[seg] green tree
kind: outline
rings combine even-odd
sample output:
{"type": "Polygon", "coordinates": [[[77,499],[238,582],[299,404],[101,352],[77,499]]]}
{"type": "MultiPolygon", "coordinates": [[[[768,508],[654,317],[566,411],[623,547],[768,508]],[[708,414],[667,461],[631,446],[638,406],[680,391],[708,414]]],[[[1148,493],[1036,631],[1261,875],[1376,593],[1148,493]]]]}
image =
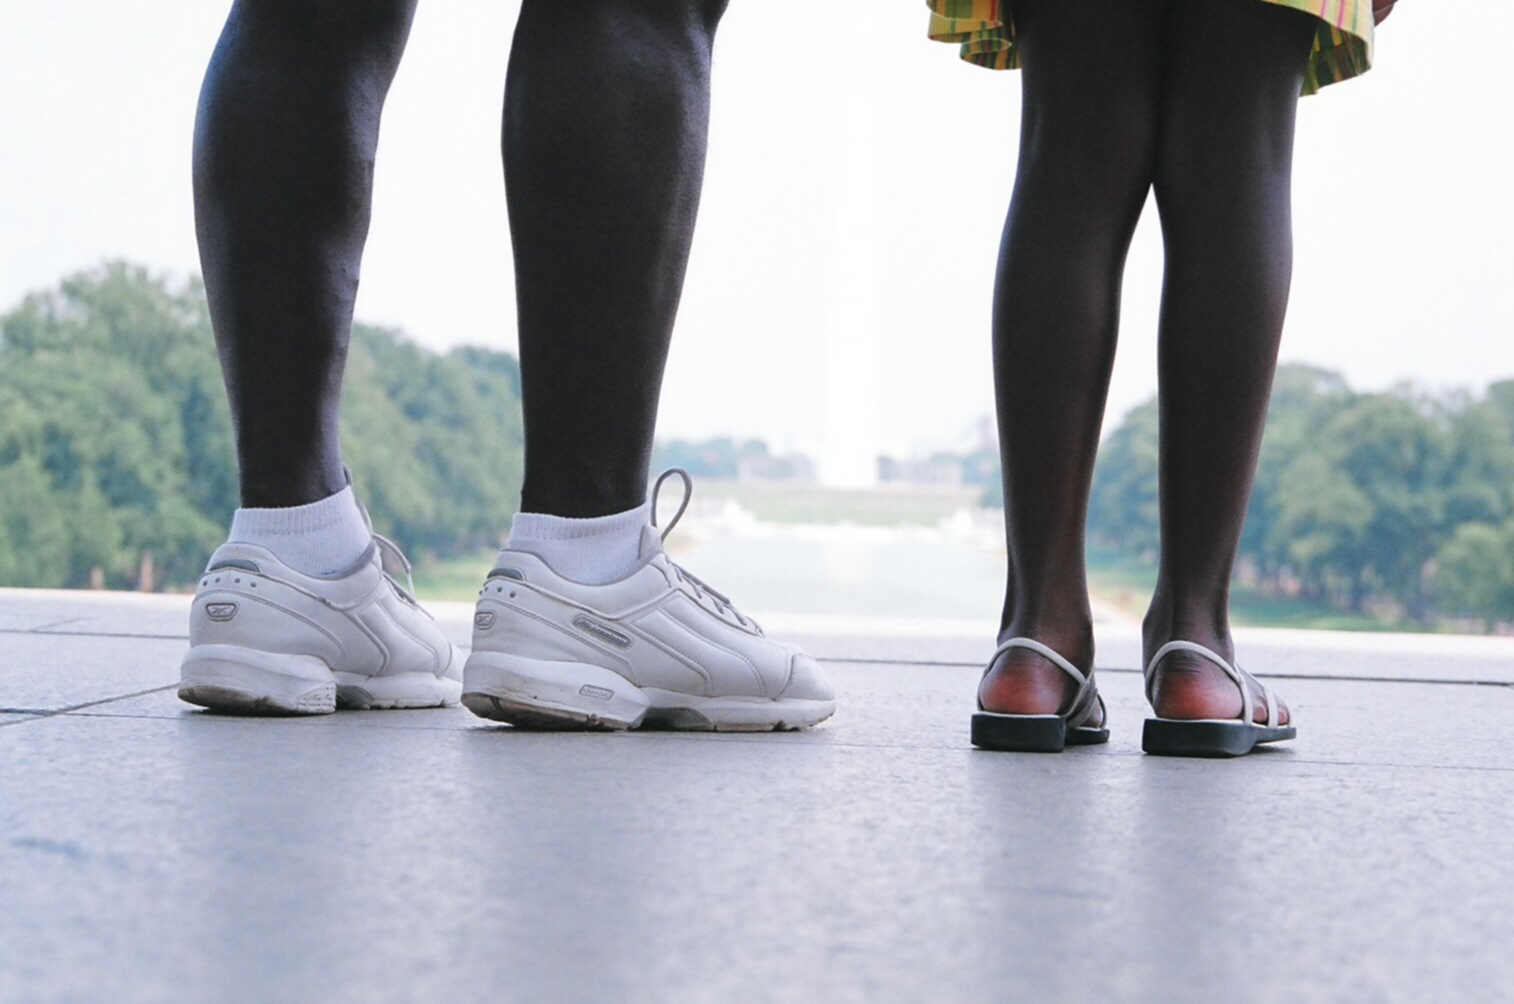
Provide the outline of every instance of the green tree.
{"type": "MultiPolygon", "coordinates": [[[[1410,617],[1427,623],[1438,608],[1497,619],[1509,616],[1501,598],[1514,582],[1514,570],[1499,556],[1483,553],[1514,521],[1514,380],[1493,385],[1481,400],[1463,393],[1430,399],[1404,388],[1381,394],[1354,394],[1337,373],[1293,364],[1279,368],[1240,550],[1242,562],[1259,573],[1262,586],[1279,592],[1295,582],[1320,601],[1360,610],[1374,600],[1392,600],[1410,617]]],[[[1156,403],[1152,401],[1135,410],[1107,437],[1095,479],[1089,526],[1094,539],[1133,555],[1151,555],[1156,539],[1156,403]]],[[[1503,548],[1514,546],[1512,530],[1503,548]]]]}
{"type": "MultiPolygon", "coordinates": [[[[191,583],[223,535],[238,498],[231,429],[202,288],[197,281],[175,285],[138,267],[117,262],[65,278],[55,289],[29,295],[0,322],[0,585],[88,585],[97,569],[108,585],[151,588],[191,583]]],[[[377,527],[411,549],[453,553],[493,542],[515,508],[522,462],[518,367],[513,356],[473,347],[440,356],[419,348],[395,332],[359,326],[354,329],[344,404],[344,450],[377,527]]]]}
{"type": "Polygon", "coordinates": [[[1159,547],[1159,507],[1158,484],[1159,423],[1157,401],[1152,399],[1128,412],[1118,427],[1107,436],[1101,447],[1090,498],[1089,515],[1090,537],[1133,556],[1154,557],[1159,547]]]}
{"type": "Polygon", "coordinates": [[[1482,523],[1470,523],[1459,526],[1438,552],[1435,559],[1434,588],[1437,597],[1448,612],[1474,616],[1490,621],[1514,622],[1514,521],[1498,526],[1482,523]]]}

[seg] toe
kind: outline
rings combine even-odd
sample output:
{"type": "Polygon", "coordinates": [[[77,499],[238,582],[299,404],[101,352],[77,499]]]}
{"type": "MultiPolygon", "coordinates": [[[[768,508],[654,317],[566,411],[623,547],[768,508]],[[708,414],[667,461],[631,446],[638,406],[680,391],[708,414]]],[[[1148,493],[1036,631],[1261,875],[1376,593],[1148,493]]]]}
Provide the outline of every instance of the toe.
{"type": "MultiPolygon", "coordinates": [[[[1254,721],[1259,724],[1266,724],[1268,717],[1268,709],[1260,686],[1253,679],[1252,683],[1254,695],[1254,721]]],[[[1274,690],[1272,697],[1277,702],[1278,718],[1278,725],[1287,725],[1291,723],[1291,713],[1286,702],[1274,690]]]]}
{"type": "Polygon", "coordinates": [[[792,699],[822,701],[834,701],[834,692],[827,681],[818,663],[811,657],[801,652],[795,652],[792,657],[789,681],[779,696],[782,699],[792,699]]]}

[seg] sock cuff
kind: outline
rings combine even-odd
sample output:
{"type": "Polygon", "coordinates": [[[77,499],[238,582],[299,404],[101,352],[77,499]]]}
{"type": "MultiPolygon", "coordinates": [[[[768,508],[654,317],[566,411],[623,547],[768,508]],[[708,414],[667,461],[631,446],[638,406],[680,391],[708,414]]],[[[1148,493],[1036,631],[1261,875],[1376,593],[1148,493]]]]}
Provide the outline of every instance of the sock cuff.
{"type": "Polygon", "coordinates": [[[616,536],[639,531],[643,526],[650,525],[650,503],[645,502],[639,506],[626,511],[603,516],[584,518],[565,517],[548,514],[521,512],[514,515],[509,536],[513,541],[560,541],[590,539],[599,537],[616,536]]]}
{"type": "Polygon", "coordinates": [[[319,532],[350,523],[355,518],[362,523],[361,513],[350,485],[333,495],[315,502],[299,506],[282,508],[239,508],[234,513],[228,539],[232,541],[253,542],[258,538],[319,532]]]}

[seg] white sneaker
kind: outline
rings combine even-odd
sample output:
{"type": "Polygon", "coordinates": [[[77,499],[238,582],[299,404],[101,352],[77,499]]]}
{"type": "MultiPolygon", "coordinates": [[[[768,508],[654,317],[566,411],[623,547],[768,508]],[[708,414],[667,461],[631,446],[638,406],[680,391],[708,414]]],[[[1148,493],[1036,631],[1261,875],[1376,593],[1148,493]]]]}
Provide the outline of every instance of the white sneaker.
{"type": "Polygon", "coordinates": [[[797,648],[767,639],[757,624],[734,609],[729,600],[671,561],[663,551],[659,534],[650,527],[643,530],[641,553],[644,563],[626,578],[606,585],[585,585],[561,577],[534,554],[502,549],[481,593],[475,616],[472,652],[465,667],[462,703],[480,717],[536,728],[635,728],[643,724],[679,729],[750,731],[796,729],[814,725],[833,715],[836,701],[816,662],[797,648]]]}
{"type": "Polygon", "coordinates": [[[329,578],[310,577],[286,566],[262,546],[228,542],[213,554],[196,592],[190,619],[190,648],[182,664],[179,697],[186,702],[222,711],[249,713],[326,714],[341,708],[365,709],[438,707],[457,703],[461,690],[461,655],[412,596],[408,562],[393,543],[375,533],[372,545],[350,572],[329,578]]]}

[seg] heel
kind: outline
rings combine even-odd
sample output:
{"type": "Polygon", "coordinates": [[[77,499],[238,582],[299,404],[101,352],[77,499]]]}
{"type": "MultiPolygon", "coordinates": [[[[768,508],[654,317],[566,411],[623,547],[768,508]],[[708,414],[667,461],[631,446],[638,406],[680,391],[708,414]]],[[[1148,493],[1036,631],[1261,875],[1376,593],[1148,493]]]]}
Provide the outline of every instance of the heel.
{"type": "Polygon", "coordinates": [[[464,666],[462,704],[480,717],[525,728],[546,729],[631,729],[641,724],[650,702],[641,689],[610,669],[588,663],[532,659],[497,652],[475,651],[464,666]]]}
{"type": "Polygon", "coordinates": [[[971,717],[971,743],[982,749],[1019,752],[1062,752],[1067,742],[1067,721],[1059,715],[1013,715],[979,711],[971,717]]]}
{"type": "Polygon", "coordinates": [[[303,715],[330,714],[336,710],[336,684],[332,672],[323,661],[312,656],[276,654],[235,645],[200,645],[190,649],[183,660],[178,695],[182,701],[220,712],[240,714],[303,715]]]}

